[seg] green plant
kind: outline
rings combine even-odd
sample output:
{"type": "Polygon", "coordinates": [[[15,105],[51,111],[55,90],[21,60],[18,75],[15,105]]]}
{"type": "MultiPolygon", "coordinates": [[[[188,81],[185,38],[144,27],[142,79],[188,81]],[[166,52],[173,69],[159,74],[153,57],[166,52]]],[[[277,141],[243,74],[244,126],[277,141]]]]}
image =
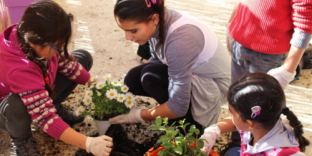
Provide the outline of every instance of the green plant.
{"type": "Polygon", "coordinates": [[[184,123],[185,119],[179,121],[180,126],[172,126],[176,123],[174,123],[170,126],[168,126],[168,118],[164,118],[158,117],[156,119],[156,125],[153,125],[149,128],[153,130],[158,130],[162,131],[164,135],[163,134],[157,142],[157,143],[161,143],[161,145],[165,148],[157,154],[160,156],[205,156],[200,150],[204,145],[204,139],[198,139],[198,136],[200,132],[196,127],[195,125],[191,125],[187,134],[186,130],[186,126],[190,124],[188,123],[184,123]],[[185,136],[181,134],[178,128],[182,128],[184,132],[185,136]]]}
{"type": "Polygon", "coordinates": [[[109,73],[105,78],[105,82],[97,82],[96,78],[93,79],[93,83],[90,87],[86,86],[85,92],[83,97],[78,96],[76,99],[78,103],[78,107],[77,114],[88,115],[97,120],[106,120],[110,118],[121,114],[125,114],[129,112],[131,107],[135,107],[135,96],[128,91],[128,87],[125,85],[123,85],[123,80],[109,82],[111,75],[109,73]]]}

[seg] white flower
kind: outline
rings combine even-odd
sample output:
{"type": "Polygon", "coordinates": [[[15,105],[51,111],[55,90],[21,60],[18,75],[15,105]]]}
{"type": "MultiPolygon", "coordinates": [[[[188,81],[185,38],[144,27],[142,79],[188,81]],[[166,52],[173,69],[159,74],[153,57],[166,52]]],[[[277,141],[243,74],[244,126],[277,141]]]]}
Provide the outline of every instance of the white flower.
{"type": "Polygon", "coordinates": [[[97,96],[102,96],[102,93],[97,91],[97,96]]]}
{"type": "Polygon", "coordinates": [[[121,88],[121,91],[125,93],[130,89],[125,85],[124,84],[121,88]]]}
{"type": "Polygon", "coordinates": [[[132,100],[126,100],[125,104],[127,108],[132,108],[134,105],[134,101],[132,100]]]}
{"type": "Polygon", "coordinates": [[[131,93],[129,92],[125,94],[127,100],[133,100],[134,102],[135,98],[135,96],[131,93]]]}
{"type": "Polygon", "coordinates": [[[93,94],[92,90],[85,90],[85,96],[90,96],[90,98],[93,94]]]}
{"type": "Polygon", "coordinates": [[[92,97],[88,96],[87,96],[83,98],[85,99],[83,101],[84,105],[89,106],[92,102],[92,97]]]}
{"type": "Polygon", "coordinates": [[[95,109],[96,105],[95,107],[95,104],[92,103],[91,105],[91,109],[95,109]]]}
{"type": "Polygon", "coordinates": [[[106,80],[109,80],[111,78],[111,74],[108,74],[104,76],[105,81],[106,80]]]}
{"type": "Polygon", "coordinates": [[[96,85],[96,89],[101,89],[106,85],[103,83],[97,83],[96,85]]]}
{"type": "Polygon", "coordinates": [[[117,97],[117,101],[120,102],[124,102],[125,100],[126,99],[124,94],[118,94],[117,97]]]}
{"type": "Polygon", "coordinates": [[[111,100],[116,98],[117,96],[117,90],[115,89],[111,89],[106,92],[106,97],[110,99],[111,100]]]}
{"type": "Polygon", "coordinates": [[[123,79],[119,81],[118,82],[118,86],[123,86],[124,84],[124,80],[123,79]]]}
{"type": "Polygon", "coordinates": [[[119,86],[119,82],[116,80],[115,80],[110,83],[114,86],[119,86]]]}
{"type": "Polygon", "coordinates": [[[79,106],[77,109],[76,114],[77,116],[81,114],[81,113],[85,111],[84,107],[83,106],[79,106]]]}
{"type": "Polygon", "coordinates": [[[91,79],[92,82],[96,82],[97,80],[97,76],[93,77],[91,79]]]}
{"type": "Polygon", "coordinates": [[[80,104],[82,102],[82,98],[80,96],[76,96],[76,100],[77,104],[80,104]]]}

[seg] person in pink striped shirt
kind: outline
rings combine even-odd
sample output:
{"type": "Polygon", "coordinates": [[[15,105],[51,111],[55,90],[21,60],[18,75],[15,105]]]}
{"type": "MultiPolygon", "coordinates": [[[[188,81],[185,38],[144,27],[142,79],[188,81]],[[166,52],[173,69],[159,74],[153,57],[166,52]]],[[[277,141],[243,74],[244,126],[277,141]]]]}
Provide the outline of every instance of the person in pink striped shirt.
{"type": "Polygon", "coordinates": [[[37,123],[40,128],[51,136],[64,142],[87,150],[95,155],[108,156],[111,150],[112,144],[112,138],[107,136],[93,137],[88,137],[76,131],[69,126],[82,122],[84,118],[80,116],[76,116],[61,104],[78,84],[91,84],[89,71],[92,65],[92,57],[86,50],[76,50],[70,54],[67,49],[68,44],[72,34],[71,23],[74,17],[70,14],[67,14],[57,3],[47,0],[43,0],[32,4],[27,8],[20,22],[7,28],[0,35],[0,69],[1,73],[0,82],[0,129],[7,131],[10,135],[15,150],[17,155],[25,155],[36,156],[41,155],[36,147],[36,140],[32,137],[30,127],[32,122],[37,123]]]}
{"type": "Polygon", "coordinates": [[[204,143],[204,147],[201,151],[208,155],[217,138],[223,133],[238,131],[241,136],[241,147],[235,147],[229,150],[224,156],[304,156],[305,147],[309,145],[309,141],[303,136],[303,126],[296,116],[286,105],[286,99],[282,88],[278,81],[270,75],[263,73],[253,73],[251,74],[247,74],[236,81],[231,85],[227,94],[227,98],[229,105],[229,111],[230,117],[223,120],[205,129],[205,133],[200,138],[208,140],[204,143]],[[287,117],[289,124],[282,121],[281,114],[283,114],[287,117]]]}

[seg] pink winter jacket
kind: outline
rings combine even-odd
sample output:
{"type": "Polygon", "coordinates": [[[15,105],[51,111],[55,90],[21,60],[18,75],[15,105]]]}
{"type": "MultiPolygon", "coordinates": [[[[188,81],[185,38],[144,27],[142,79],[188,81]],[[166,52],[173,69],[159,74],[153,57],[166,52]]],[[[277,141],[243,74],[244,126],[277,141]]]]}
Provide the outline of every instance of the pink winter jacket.
{"type": "MultiPolygon", "coordinates": [[[[3,33],[0,34],[0,69],[1,73],[0,80],[0,101],[11,92],[20,96],[26,107],[28,112],[31,116],[32,120],[37,123],[40,128],[54,138],[59,139],[64,130],[70,126],[62,120],[57,114],[51,99],[48,94],[47,90],[45,90],[45,84],[42,71],[37,64],[27,59],[23,51],[20,49],[17,34],[16,25],[12,25],[6,29],[3,33]]],[[[49,84],[53,87],[53,86],[57,72],[62,74],[71,80],[79,84],[84,84],[90,79],[90,74],[78,62],[74,61],[69,62],[64,56],[58,54],[47,61],[47,67],[49,80],[49,84]]]]}

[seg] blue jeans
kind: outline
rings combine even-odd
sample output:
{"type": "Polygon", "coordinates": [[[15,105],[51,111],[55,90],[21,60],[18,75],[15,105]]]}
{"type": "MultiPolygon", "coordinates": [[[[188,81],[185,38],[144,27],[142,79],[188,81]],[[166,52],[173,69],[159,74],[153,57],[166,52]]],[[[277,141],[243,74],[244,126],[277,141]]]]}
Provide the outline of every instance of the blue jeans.
{"type": "Polygon", "coordinates": [[[249,49],[245,47],[236,41],[234,40],[231,47],[231,79],[232,83],[242,76],[249,73],[260,72],[266,73],[271,69],[279,67],[283,64],[288,55],[288,53],[282,54],[267,54],[255,51],[251,49],[249,49]]]}
{"type": "Polygon", "coordinates": [[[241,148],[239,147],[232,147],[234,148],[229,149],[224,156],[240,156],[240,152],[241,148]]]}

